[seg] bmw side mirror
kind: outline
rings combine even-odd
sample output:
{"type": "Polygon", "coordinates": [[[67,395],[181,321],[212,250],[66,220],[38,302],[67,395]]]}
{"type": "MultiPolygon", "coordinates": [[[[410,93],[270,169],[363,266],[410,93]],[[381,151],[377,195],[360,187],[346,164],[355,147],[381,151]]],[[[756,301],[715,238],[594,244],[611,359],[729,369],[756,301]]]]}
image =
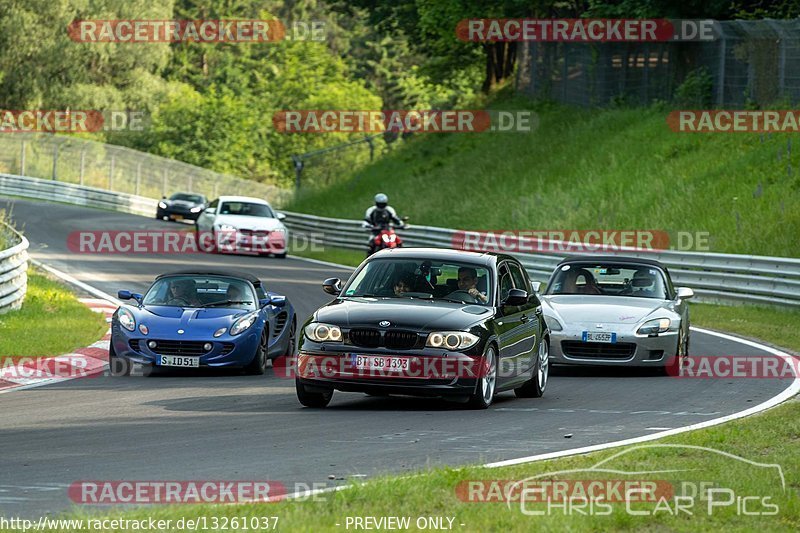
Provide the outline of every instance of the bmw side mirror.
{"type": "Polygon", "coordinates": [[[694,296],[694,291],[690,288],[684,287],[680,287],[676,289],[677,295],[677,299],[685,300],[690,299],[694,296]]]}
{"type": "Polygon", "coordinates": [[[286,215],[283,213],[278,212],[277,214],[276,212],[276,217],[277,219],[282,221],[286,219],[286,215]]]}
{"type": "Polygon", "coordinates": [[[341,280],[338,278],[329,278],[324,281],[322,285],[325,292],[332,295],[336,296],[340,294],[342,289],[341,284],[341,280]]]}
{"type": "Polygon", "coordinates": [[[508,296],[501,302],[503,306],[520,306],[528,304],[528,295],[527,291],[520,289],[513,288],[509,290],[508,296]]]}
{"type": "Polygon", "coordinates": [[[286,297],[284,296],[278,296],[276,295],[271,297],[268,301],[270,304],[276,307],[284,307],[286,304],[286,297]]]}

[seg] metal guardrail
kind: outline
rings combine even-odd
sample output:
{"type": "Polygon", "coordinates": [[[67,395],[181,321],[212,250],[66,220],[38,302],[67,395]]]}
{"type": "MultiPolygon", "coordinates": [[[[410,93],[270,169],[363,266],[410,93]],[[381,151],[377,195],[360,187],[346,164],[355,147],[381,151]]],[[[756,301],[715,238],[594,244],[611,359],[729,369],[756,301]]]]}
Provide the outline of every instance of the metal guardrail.
{"type": "Polygon", "coordinates": [[[68,203],[72,204],[118,211],[145,216],[154,216],[157,208],[157,200],[129,194],[105,190],[97,188],[41,179],[5,174],[0,174],[0,195],[16,196],[68,203]]]}
{"type": "MultiPolygon", "coordinates": [[[[742,303],[793,306],[800,306],[800,259],[730,254],[671,251],[667,250],[645,251],[632,248],[620,248],[608,254],[655,259],[667,266],[675,284],[692,288],[697,295],[697,301],[725,303],[742,303]]],[[[328,245],[365,251],[369,235],[361,226],[361,221],[327,218],[286,211],[285,223],[290,230],[302,234],[315,234],[317,239],[328,245]]],[[[559,261],[568,256],[586,253],[577,244],[551,241],[537,241],[520,237],[508,237],[512,249],[544,249],[548,252],[527,253],[515,251],[509,252],[520,260],[533,281],[547,281],[559,261]]],[[[420,246],[446,248],[458,247],[464,232],[452,229],[412,225],[407,229],[398,231],[407,246],[420,246]]]]}
{"type": "MultiPolygon", "coordinates": [[[[634,256],[659,260],[668,267],[676,284],[690,287],[695,290],[699,301],[729,303],[745,303],[800,307],[800,259],[730,254],[669,251],[670,250],[646,251],[622,248],[610,254],[634,256]]],[[[129,194],[49,180],[4,174],[0,174],[0,194],[56,201],[115,210],[147,216],[154,216],[157,200],[129,194]]],[[[285,223],[290,230],[302,234],[314,234],[317,241],[332,246],[366,251],[368,232],[363,229],[361,221],[320,217],[301,213],[285,212],[287,216],[285,223]]],[[[532,280],[546,282],[558,262],[566,256],[583,253],[578,246],[569,243],[551,242],[543,247],[549,251],[537,253],[511,252],[524,264],[532,280]],[[550,254],[549,249],[559,250],[550,254]]],[[[407,246],[420,246],[442,248],[452,248],[462,230],[412,225],[407,229],[399,231],[407,246]]],[[[542,243],[519,237],[510,240],[519,249],[541,249],[542,243]]]]}
{"type": "Polygon", "coordinates": [[[9,231],[19,242],[13,246],[4,250],[0,250],[0,314],[21,307],[27,290],[27,279],[28,257],[27,251],[29,244],[28,240],[9,226],[0,221],[0,231],[9,231]]]}

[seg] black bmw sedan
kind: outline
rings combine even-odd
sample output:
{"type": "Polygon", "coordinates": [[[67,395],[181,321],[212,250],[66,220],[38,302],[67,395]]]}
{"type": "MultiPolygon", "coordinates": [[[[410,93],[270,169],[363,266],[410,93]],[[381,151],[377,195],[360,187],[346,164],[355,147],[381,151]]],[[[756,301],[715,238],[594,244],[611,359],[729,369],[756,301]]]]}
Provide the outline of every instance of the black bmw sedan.
{"type": "Polygon", "coordinates": [[[535,289],[521,264],[509,255],[423,248],[382,250],[365,260],[344,285],[338,278],[326,279],[322,288],[336,298],[315,312],[303,326],[296,364],[296,388],[299,401],[307,407],[326,407],[331,400],[334,390],[381,395],[443,396],[478,409],[488,408],[497,392],[513,389],[518,397],[541,397],[548,380],[549,334],[535,289]]]}

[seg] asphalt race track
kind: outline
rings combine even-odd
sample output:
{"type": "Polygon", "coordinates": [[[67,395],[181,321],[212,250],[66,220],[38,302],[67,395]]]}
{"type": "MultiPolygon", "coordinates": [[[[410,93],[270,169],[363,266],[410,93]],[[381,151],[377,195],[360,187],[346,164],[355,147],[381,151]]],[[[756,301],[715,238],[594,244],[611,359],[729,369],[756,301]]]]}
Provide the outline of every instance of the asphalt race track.
{"type": "MultiPolygon", "coordinates": [[[[0,513],[9,516],[38,516],[68,508],[67,486],[79,480],[277,480],[291,492],[311,486],[330,486],[386,472],[406,473],[432,466],[491,462],[630,438],[708,420],[747,409],[774,396],[791,384],[790,380],[742,379],[721,380],[680,379],[616,370],[562,370],[553,373],[544,399],[516,399],[511,391],[499,395],[490,410],[473,412],[436,400],[370,397],[337,392],[326,410],[303,409],[296,399],[293,382],[275,377],[206,372],[112,379],[104,376],[0,394],[0,448],[4,453],[0,475],[0,513]]],[[[259,275],[268,287],[288,296],[302,320],[327,299],[320,281],[329,276],[347,277],[349,271],[299,260],[220,255],[95,255],[71,253],[66,245],[69,232],[80,230],[176,229],[181,226],[142,217],[57,204],[2,199],[0,208],[11,208],[14,220],[31,242],[31,256],[111,295],[124,288],[144,291],[157,273],[189,267],[234,267],[259,275]]],[[[691,341],[692,355],[754,355],[760,352],[738,343],[694,332],[691,341]]]]}

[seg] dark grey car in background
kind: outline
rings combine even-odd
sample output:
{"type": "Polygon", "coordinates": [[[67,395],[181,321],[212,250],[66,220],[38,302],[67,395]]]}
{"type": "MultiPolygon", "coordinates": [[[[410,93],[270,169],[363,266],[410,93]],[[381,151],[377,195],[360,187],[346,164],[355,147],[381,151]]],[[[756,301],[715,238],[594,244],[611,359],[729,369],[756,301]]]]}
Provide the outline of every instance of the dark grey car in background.
{"type": "Polygon", "coordinates": [[[189,220],[196,220],[207,204],[207,199],[204,195],[192,193],[178,192],[168,198],[164,197],[158,202],[156,217],[157,219],[178,221],[189,220]]]}

